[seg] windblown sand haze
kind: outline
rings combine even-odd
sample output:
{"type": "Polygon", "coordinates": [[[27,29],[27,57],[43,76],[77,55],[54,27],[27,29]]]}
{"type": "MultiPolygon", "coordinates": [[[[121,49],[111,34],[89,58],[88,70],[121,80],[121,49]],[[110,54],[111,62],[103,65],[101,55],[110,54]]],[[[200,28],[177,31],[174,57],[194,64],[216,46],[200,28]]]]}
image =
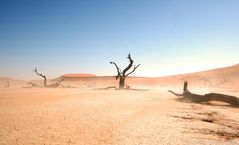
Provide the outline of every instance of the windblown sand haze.
{"type": "MultiPolygon", "coordinates": [[[[182,93],[183,81],[188,81],[188,89],[194,93],[203,94],[213,92],[236,96],[238,97],[239,81],[239,65],[196,73],[157,78],[137,77],[131,77],[127,78],[126,82],[133,90],[104,89],[110,86],[117,86],[118,84],[114,77],[103,77],[88,75],[85,77],[79,77],[79,75],[65,75],[60,78],[49,80],[53,82],[58,80],[64,78],[63,84],[74,86],[71,88],[46,88],[42,87],[22,88],[26,85],[27,81],[19,81],[12,79],[7,79],[11,83],[9,88],[0,87],[0,144],[5,145],[53,145],[57,144],[86,145],[107,145],[111,144],[116,145],[161,145],[216,144],[222,145],[227,144],[235,145],[239,143],[239,112],[238,107],[233,107],[226,103],[215,101],[204,103],[196,103],[189,100],[180,101],[178,97],[168,92],[169,89],[182,93]]],[[[42,79],[36,82],[42,84],[42,79]]],[[[7,81],[1,78],[1,82],[7,81]]]]}

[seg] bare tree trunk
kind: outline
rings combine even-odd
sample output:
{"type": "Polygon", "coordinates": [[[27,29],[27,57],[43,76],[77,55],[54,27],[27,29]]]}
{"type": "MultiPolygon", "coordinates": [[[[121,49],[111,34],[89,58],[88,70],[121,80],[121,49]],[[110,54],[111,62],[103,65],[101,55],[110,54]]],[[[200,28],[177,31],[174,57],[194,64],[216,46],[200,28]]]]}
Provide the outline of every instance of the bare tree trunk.
{"type": "Polygon", "coordinates": [[[188,88],[188,82],[186,81],[184,82],[183,91],[183,95],[190,93],[192,93],[188,90],[187,86],[188,88]]]}
{"type": "Polygon", "coordinates": [[[44,87],[47,87],[47,79],[44,75],[43,79],[44,77],[44,87]]]}
{"type": "Polygon", "coordinates": [[[126,77],[121,76],[120,78],[119,85],[119,89],[124,89],[125,87],[125,81],[126,77]]]}
{"type": "Polygon", "coordinates": [[[183,91],[184,93],[188,91],[187,86],[188,84],[186,80],[184,83],[183,91]]]}

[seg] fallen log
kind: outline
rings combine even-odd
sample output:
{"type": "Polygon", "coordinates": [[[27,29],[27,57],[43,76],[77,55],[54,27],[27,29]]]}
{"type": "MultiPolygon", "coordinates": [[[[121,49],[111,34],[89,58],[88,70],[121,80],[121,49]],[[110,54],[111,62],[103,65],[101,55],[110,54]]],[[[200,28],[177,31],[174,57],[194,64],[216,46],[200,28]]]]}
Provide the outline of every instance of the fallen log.
{"type": "Polygon", "coordinates": [[[184,81],[183,92],[182,94],[176,93],[173,91],[169,90],[168,92],[169,92],[175,95],[176,96],[180,96],[184,97],[182,99],[188,100],[196,103],[203,103],[211,101],[218,101],[228,103],[232,106],[234,106],[239,107],[239,99],[238,97],[224,94],[215,93],[211,93],[203,95],[191,93],[188,89],[188,87],[187,89],[188,84],[189,83],[185,82],[184,81]]]}

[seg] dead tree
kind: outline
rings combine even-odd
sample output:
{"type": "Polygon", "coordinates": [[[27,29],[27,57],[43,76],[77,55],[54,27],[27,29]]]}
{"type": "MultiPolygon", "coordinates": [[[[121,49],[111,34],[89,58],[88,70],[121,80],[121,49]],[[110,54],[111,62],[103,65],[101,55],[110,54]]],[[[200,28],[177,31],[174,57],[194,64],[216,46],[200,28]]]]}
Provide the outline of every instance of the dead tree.
{"type": "Polygon", "coordinates": [[[46,76],[38,72],[36,66],[35,69],[33,71],[39,76],[43,78],[44,78],[44,87],[47,87],[47,80],[46,76]]]}
{"type": "Polygon", "coordinates": [[[9,88],[10,86],[10,84],[8,80],[4,86],[5,88],[9,88]]]}
{"type": "Polygon", "coordinates": [[[117,69],[117,73],[118,73],[116,77],[116,80],[120,79],[119,80],[119,89],[124,89],[125,87],[125,82],[126,78],[136,70],[140,65],[141,64],[135,65],[134,64],[133,70],[129,72],[128,72],[132,67],[134,62],[133,61],[131,58],[130,53],[127,58],[129,59],[129,64],[123,71],[123,73],[121,70],[117,65],[115,62],[111,62],[109,63],[115,65],[116,69],[117,69]]]}
{"type": "MultiPolygon", "coordinates": [[[[44,75],[38,72],[36,66],[34,70],[33,70],[37,75],[42,77],[43,79],[44,77],[44,87],[47,87],[56,88],[60,86],[64,87],[64,85],[60,84],[63,80],[64,82],[64,79],[62,79],[55,83],[48,85],[47,84],[47,77],[44,75]]],[[[37,85],[31,82],[29,83],[28,84],[28,85],[32,85],[32,87],[39,87],[37,85]]]]}
{"type": "Polygon", "coordinates": [[[206,103],[210,101],[219,101],[223,102],[228,103],[232,106],[237,107],[239,107],[239,98],[237,97],[223,94],[215,93],[211,93],[203,95],[195,94],[190,92],[187,87],[189,83],[185,82],[184,81],[183,92],[182,94],[176,93],[173,91],[169,90],[169,92],[177,96],[182,96],[183,98],[182,97],[183,101],[185,98],[185,100],[197,103],[206,103]]]}

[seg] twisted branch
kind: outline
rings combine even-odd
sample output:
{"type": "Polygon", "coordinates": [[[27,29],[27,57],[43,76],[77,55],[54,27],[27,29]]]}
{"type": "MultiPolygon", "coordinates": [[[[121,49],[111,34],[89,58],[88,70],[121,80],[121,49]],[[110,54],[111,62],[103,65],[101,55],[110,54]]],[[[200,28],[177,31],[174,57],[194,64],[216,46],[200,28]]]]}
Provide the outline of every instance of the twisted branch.
{"type": "Polygon", "coordinates": [[[135,68],[125,76],[128,76],[134,72],[140,65],[139,63],[138,65],[133,67],[135,68]]]}
{"type": "Polygon", "coordinates": [[[32,70],[39,76],[43,77],[44,79],[44,86],[46,87],[47,86],[46,81],[47,80],[46,76],[41,73],[40,74],[37,70],[37,67],[34,68],[36,69],[32,70]]]}
{"type": "Polygon", "coordinates": [[[121,71],[115,62],[110,62],[110,64],[114,64],[117,70],[117,74],[118,73],[116,77],[116,80],[121,76],[122,72],[121,71]]]}
{"type": "Polygon", "coordinates": [[[130,63],[129,64],[123,71],[123,76],[126,76],[126,72],[131,68],[133,64],[133,60],[131,59],[130,52],[128,56],[127,58],[128,58],[130,63]]]}

